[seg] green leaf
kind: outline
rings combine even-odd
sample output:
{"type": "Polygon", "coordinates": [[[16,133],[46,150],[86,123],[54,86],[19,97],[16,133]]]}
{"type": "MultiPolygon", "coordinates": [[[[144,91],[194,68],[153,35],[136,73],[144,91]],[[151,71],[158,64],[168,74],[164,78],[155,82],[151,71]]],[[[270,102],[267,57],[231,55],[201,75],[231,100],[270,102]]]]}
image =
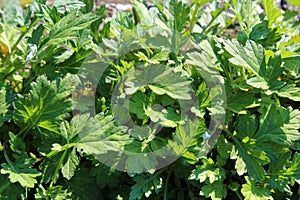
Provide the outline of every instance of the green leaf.
{"type": "Polygon", "coordinates": [[[9,139],[10,147],[10,149],[14,152],[18,154],[21,154],[25,152],[25,144],[23,140],[19,137],[15,136],[13,133],[9,132],[10,141],[9,139]]]}
{"type": "Polygon", "coordinates": [[[118,187],[121,181],[119,181],[120,175],[123,173],[119,171],[116,171],[107,166],[103,165],[101,165],[96,168],[95,168],[97,175],[96,179],[97,185],[101,188],[99,189],[103,189],[106,187],[112,188],[117,187],[118,187]],[[110,181],[113,180],[115,181],[110,181]]]}
{"type": "Polygon", "coordinates": [[[280,40],[282,36],[281,35],[277,30],[277,29],[268,28],[268,25],[269,21],[262,21],[262,22],[257,24],[253,27],[249,36],[250,39],[255,41],[256,43],[261,44],[265,47],[271,46],[276,44],[280,40]]]}
{"type": "Polygon", "coordinates": [[[71,199],[71,193],[66,190],[64,190],[62,186],[58,185],[59,186],[54,186],[50,187],[47,191],[41,184],[36,190],[37,192],[35,195],[35,199],[40,200],[67,200],[71,199]]]}
{"type": "Polygon", "coordinates": [[[269,88],[276,89],[280,88],[284,84],[276,79],[282,74],[284,68],[281,67],[281,56],[271,57],[266,66],[265,59],[264,48],[260,45],[251,40],[247,41],[245,46],[241,46],[236,40],[228,41],[224,41],[224,47],[233,57],[228,60],[235,65],[246,68],[249,71],[256,75],[256,76],[246,80],[246,83],[251,86],[265,90],[269,88]]]}
{"type": "MultiPolygon", "coordinates": [[[[72,200],[75,196],[77,199],[84,200],[98,200],[102,197],[105,190],[112,191],[108,188],[104,189],[104,190],[98,187],[95,179],[96,179],[97,174],[99,169],[94,166],[96,165],[87,165],[86,167],[82,166],[80,167],[79,171],[77,171],[72,179],[66,183],[67,190],[71,192],[72,198],[72,200]]],[[[111,181],[110,179],[107,181],[115,182],[115,181],[118,182],[118,179],[114,179],[114,181],[111,181]]],[[[112,190],[115,191],[115,188],[112,190]]]]}
{"type": "Polygon", "coordinates": [[[1,54],[10,54],[13,46],[14,45],[15,37],[17,33],[17,30],[12,26],[7,25],[9,24],[4,24],[0,23],[1,26],[0,41],[1,46],[0,49],[1,54]]]}
{"type": "Polygon", "coordinates": [[[145,112],[145,113],[153,122],[157,122],[161,124],[162,126],[166,127],[170,127],[175,128],[177,125],[181,120],[180,114],[176,113],[172,108],[165,109],[160,105],[156,104],[151,107],[148,107],[145,112]]]}
{"type": "Polygon", "coordinates": [[[228,53],[230,53],[233,57],[228,60],[233,64],[238,66],[243,67],[255,74],[256,76],[260,77],[260,67],[263,61],[264,55],[264,50],[262,46],[261,45],[257,45],[254,41],[249,40],[247,41],[245,46],[242,46],[238,41],[234,40],[230,41],[231,40],[225,40],[224,43],[224,47],[228,53]]]}
{"type": "Polygon", "coordinates": [[[278,79],[282,74],[284,70],[285,69],[281,66],[282,64],[282,60],[280,56],[272,56],[274,57],[270,57],[268,62],[266,66],[264,65],[261,66],[261,68],[260,72],[262,76],[268,83],[271,89],[277,89],[281,87],[284,83],[280,81],[278,81],[278,79]]]}
{"type": "Polygon", "coordinates": [[[4,175],[0,174],[0,180],[1,184],[0,189],[0,195],[1,199],[6,200],[17,200],[21,198],[25,199],[25,188],[24,188],[19,184],[12,184],[9,179],[8,176],[9,175],[4,175]]]}
{"type": "Polygon", "coordinates": [[[194,121],[188,120],[190,121],[184,122],[187,124],[183,125],[179,125],[176,130],[175,132],[174,139],[172,140],[168,140],[168,142],[170,146],[176,155],[182,155],[186,152],[188,147],[194,142],[194,138],[196,134],[197,136],[198,131],[198,127],[200,122],[196,120],[194,121]]]}
{"type": "Polygon", "coordinates": [[[126,162],[127,173],[132,174],[139,174],[145,172],[151,172],[155,171],[157,166],[158,166],[157,156],[154,154],[150,154],[152,153],[147,154],[147,157],[145,157],[145,155],[143,152],[144,149],[142,145],[143,145],[141,142],[140,144],[131,146],[131,145],[126,146],[126,154],[129,156],[126,162]]]}
{"type": "Polygon", "coordinates": [[[209,197],[213,200],[219,200],[224,199],[227,195],[227,190],[225,185],[220,181],[219,181],[214,182],[214,183],[203,186],[201,189],[200,195],[204,195],[207,199],[209,197]]]}
{"type": "MultiPolygon", "coordinates": [[[[292,152],[287,148],[282,147],[282,145],[278,145],[270,144],[271,148],[270,149],[271,153],[267,153],[273,156],[269,156],[271,157],[272,161],[270,164],[268,172],[268,173],[272,174],[269,180],[271,189],[278,189],[280,192],[289,191],[291,190],[289,184],[291,177],[289,174],[285,174],[285,170],[289,167],[291,163],[290,161],[292,152]]],[[[261,145],[263,145],[266,150],[266,145],[265,143],[261,145]]]]}
{"type": "Polygon", "coordinates": [[[207,3],[211,2],[213,0],[192,0],[193,3],[196,3],[200,6],[202,6],[206,4],[207,3]]]}
{"type": "Polygon", "coordinates": [[[263,165],[269,163],[269,159],[264,151],[263,151],[254,145],[256,144],[245,144],[237,143],[237,148],[236,146],[238,159],[236,162],[236,167],[240,169],[242,174],[244,170],[241,167],[246,166],[247,171],[250,177],[253,179],[257,180],[258,182],[264,180],[265,175],[265,171],[263,167],[263,165]],[[243,161],[244,163],[241,162],[243,161]]]}
{"type": "Polygon", "coordinates": [[[48,44],[49,45],[57,45],[57,44],[65,42],[65,41],[74,39],[77,37],[78,31],[88,28],[91,24],[97,20],[99,18],[91,13],[85,14],[77,17],[76,15],[76,11],[72,11],[66,16],[61,19],[52,27],[50,29],[49,35],[46,37],[44,39],[41,43],[41,44],[39,48],[43,47],[48,44]],[[76,20],[73,19],[76,18],[76,20]]]}
{"type": "Polygon", "coordinates": [[[245,115],[239,115],[237,118],[237,123],[236,127],[237,137],[242,140],[248,137],[248,138],[252,138],[256,132],[258,128],[259,123],[257,118],[256,115],[251,115],[248,113],[245,115]]]}
{"type": "Polygon", "coordinates": [[[277,8],[274,1],[272,0],[263,0],[264,9],[268,19],[268,27],[271,28],[272,28],[273,23],[276,22],[277,18],[281,16],[281,9],[277,8]]]}
{"type": "Polygon", "coordinates": [[[175,72],[172,70],[168,70],[164,72],[164,74],[156,78],[148,85],[151,90],[155,93],[159,95],[163,95],[166,94],[171,97],[175,99],[189,100],[191,97],[190,92],[192,91],[190,87],[191,81],[189,80],[180,73],[179,72],[175,72]]]}
{"type": "Polygon", "coordinates": [[[77,165],[79,164],[79,160],[76,154],[76,150],[74,147],[73,150],[71,150],[67,156],[67,160],[65,164],[62,167],[62,172],[63,176],[69,180],[74,176],[77,165]]]}
{"type": "Polygon", "coordinates": [[[129,142],[128,135],[124,133],[124,128],[119,127],[115,125],[112,116],[108,116],[104,117],[103,115],[99,114],[93,118],[89,118],[86,122],[86,124],[83,129],[79,133],[80,139],[80,143],[77,144],[77,147],[83,150],[86,154],[90,155],[94,155],[105,154],[109,151],[114,151],[119,152],[123,146],[129,142]]]}
{"type": "Polygon", "coordinates": [[[24,159],[24,156],[19,158],[13,163],[9,164],[3,163],[5,164],[1,164],[2,169],[1,170],[1,174],[8,174],[11,182],[14,183],[18,182],[19,183],[24,187],[26,187],[33,188],[34,186],[37,182],[36,177],[40,176],[42,174],[35,169],[29,167],[34,162],[32,159],[28,160],[29,159],[24,159]]]}
{"type": "Polygon", "coordinates": [[[250,178],[246,176],[245,178],[247,182],[247,183],[242,185],[242,187],[241,191],[246,200],[273,200],[273,197],[271,196],[271,192],[269,189],[260,187],[256,185],[255,181],[250,179],[250,178]]]}
{"type": "Polygon", "coordinates": [[[148,117],[145,112],[146,105],[148,104],[149,100],[146,95],[142,92],[140,91],[138,91],[132,95],[130,99],[129,105],[129,109],[132,113],[136,114],[139,119],[147,119],[148,117]]]}
{"type": "Polygon", "coordinates": [[[132,200],[138,199],[142,199],[145,194],[145,197],[149,197],[153,192],[154,190],[157,194],[159,192],[162,187],[163,182],[162,179],[163,178],[160,178],[155,175],[148,177],[147,176],[142,174],[133,178],[133,179],[136,183],[132,186],[129,199],[132,200]]]}
{"type": "Polygon", "coordinates": [[[46,129],[52,132],[58,133],[58,124],[62,119],[68,115],[68,112],[70,112],[72,107],[72,103],[69,97],[72,92],[74,88],[74,83],[75,79],[74,76],[68,76],[64,79],[51,82],[47,80],[46,76],[39,76],[35,82],[31,84],[31,91],[27,94],[23,96],[19,94],[15,103],[15,110],[13,118],[16,124],[24,130],[22,131],[28,131],[37,128],[41,134],[42,133],[42,129],[46,129]]]}
{"type": "Polygon", "coordinates": [[[287,2],[295,6],[296,6],[300,7],[300,2],[297,0],[287,0],[287,2]]]}
{"type": "Polygon", "coordinates": [[[70,123],[66,121],[62,122],[60,128],[60,135],[56,138],[52,138],[49,140],[44,141],[42,146],[39,150],[41,154],[46,154],[47,158],[48,159],[44,159],[41,165],[41,169],[43,170],[43,180],[48,183],[50,180],[55,182],[59,176],[59,171],[61,170],[63,176],[69,180],[72,178],[79,163],[78,155],[77,157],[76,152],[76,148],[78,140],[78,135],[80,131],[84,128],[89,117],[88,113],[82,115],[73,117],[70,123]]]}
{"type": "Polygon", "coordinates": [[[292,145],[294,141],[296,141],[300,139],[299,131],[298,130],[300,127],[300,112],[298,109],[292,110],[292,108],[287,108],[279,107],[274,104],[266,106],[262,107],[262,115],[260,118],[260,125],[259,129],[255,135],[258,142],[274,142],[278,144],[292,145]]]}
{"type": "MultiPolygon", "coordinates": [[[[180,33],[185,30],[186,23],[189,21],[189,16],[190,8],[184,4],[183,3],[182,1],[175,0],[171,0],[170,2],[168,11],[171,13],[172,17],[170,18],[171,20],[171,26],[173,30],[174,33],[180,33]]],[[[176,41],[177,37],[175,40],[176,34],[172,37],[175,38],[171,41],[176,41]]]]}
{"type": "Polygon", "coordinates": [[[201,183],[206,181],[207,180],[208,180],[210,184],[224,180],[226,176],[225,171],[221,168],[216,167],[214,161],[210,158],[206,159],[202,159],[203,164],[196,167],[196,168],[189,177],[190,180],[199,180],[200,182],[201,183]]]}
{"type": "Polygon", "coordinates": [[[65,158],[64,152],[60,152],[47,159],[44,159],[42,163],[39,166],[39,167],[42,172],[42,182],[48,183],[51,182],[56,183],[60,175],[59,170],[60,172],[63,161],[65,158]]]}
{"type": "Polygon", "coordinates": [[[227,105],[227,109],[232,111],[236,113],[245,113],[245,110],[248,108],[255,107],[259,105],[259,104],[256,103],[257,100],[256,99],[253,92],[245,92],[238,90],[239,91],[234,91],[230,88],[227,87],[226,89],[227,105]]]}
{"type": "MultiPolygon", "coordinates": [[[[150,27],[154,25],[154,12],[151,13],[147,8],[144,3],[140,2],[136,0],[134,0],[133,3],[134,11],[136,15],[135,17],[141,20],[145,25],[150,26],[150,27]]],[[[137,20],[136,23],[139,23],[140,21],[136,19],[134,20],[137,20]]]]}
{"type": "Polygon", "coordinates": [[[299,184],[300,180],[300,155],[297,151],[297,153],[295,153],[293,157],[292,162],[289,168],[287,168],[285,172],[283,172],[284,174],[288,176],[292,176],[299,184]]]}
{"type": "Polygon", "coordinates": [[[130,95],[135,93],[139,89],[148,86],[155,94],[162,95],[166,94],[174,99],[187,100],[191,99],[191,95],[192,89],[190,85],[192,81],[181,72],[178,72],[171,68],[164,65],[156,66],[158,65],[151,65],[146,67],[141,68],[137,68],[127,73],[132,73],[126,77],[127,79],[123,81],[126,82],[125,93],[130,95]]]}
{"type": "Polygon", "coordinates": [[[218,61],[216,56],[212,48],[212,45],[207,40],[203,40],[200,44],[194,46],[202,53],[197,52],[187,53],[188,59],[185,63],[190,64],[201,74],[198,76],[205,80],[206,84],[210,87],[209,90],[210,96],[209,100],[211,101],[210,105],[207,109],[210,111],[210,115],[213,116],[213,115],[220,116],[225,114],[224,101],[226,98],[225,91],[223,87],[225,83],[224,82],[224,78],[220,75],[218,67],[218,61]]]}
{"type": "Polygon", "coordinates": [[[71,11],[80,9],[80,8],[85,6],[85,5],[82,1],[76,0],[55,0],[53,4],[53,6],[55,6],[60,13],[64,13],[65,11],[69,12],[71,11]]]}
{"type": "Polygon", "coordinates": [[[253,87],[265,90],[269,88],[268,84],[267,83],[264,78],[260,77],[254,77],[252,78],[251,78],[247,80],[246,81],[247,84],[253,86],[253,87]]]}
{"type": "Polygon", "coordinates": [[[294,84],[288,84],[286,85],[280,89],[278,91],[278,96],[285,98],[292,99],[290,100],[296,101],[300,101],[300,88],[298,87],[294,84]]]}
{"type": "Polygon", "coordinates": [[[194,45],[197,49],[201,50],[201,53],[196,52],[188,53],[187,55],[189,59],[186,63],[194,65],[196,68],[200,73],[203,78],[207,78],[211,75],[213,75],[217,74],[216,68],[217,62],[217,60],[216,55],[215,55],[211,45],[210,44],[207,40],[203,40],[200,44],[196,45],[194,45]]]}

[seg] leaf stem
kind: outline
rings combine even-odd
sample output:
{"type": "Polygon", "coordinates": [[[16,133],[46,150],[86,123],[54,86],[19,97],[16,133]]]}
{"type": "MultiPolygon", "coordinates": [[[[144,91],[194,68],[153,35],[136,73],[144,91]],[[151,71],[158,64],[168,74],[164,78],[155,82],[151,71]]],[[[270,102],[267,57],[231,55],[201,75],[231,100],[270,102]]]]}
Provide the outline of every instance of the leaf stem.
{"type": "Polygon", "coordinates": [[[190,28],[189,32],[190,30],[190,34],[193,30],[195,23],[196,25],[196,20],[195,19],[198,12],[200,8],[200,4],[198,3],[196,3],[195,8],[193,11],[192,17],[190,21],[190,28]]]}
{"type": "Polygon", "coordinates": [[[31,27],[32,29],[34,25],[35,26],[39,20],[39,18],[36,18],[30,25],[27,29],[26,27],[26,31],[21,34],[18,39],[14,44],[11,49],[11,54],[9,55],[12,55],[16,50],[17,46],[20,42],[25,36],[29,31],[30,29],[31,31],[31,27]]]}
{"type": "Polygon", "coordinates": [[[223,7],[222,12],[218,12],[216,16],[214,17],[212,17],[212,18],[208,24],[206,25],[208,26],[205,26],[202,32],[203,34],[207,34],[207,32],[208,32],[212,29],[207,27],[210,27],[213,23],[217,18],[218,18],[221,13],[223,13],[224,9],[223,7]]]}
{"type": "Polygon", "coordinates": [[[15,168],[13,163],[8,156],[5,150],[4,151],[4,156],[6,161],[11,167],[15,168]]]}

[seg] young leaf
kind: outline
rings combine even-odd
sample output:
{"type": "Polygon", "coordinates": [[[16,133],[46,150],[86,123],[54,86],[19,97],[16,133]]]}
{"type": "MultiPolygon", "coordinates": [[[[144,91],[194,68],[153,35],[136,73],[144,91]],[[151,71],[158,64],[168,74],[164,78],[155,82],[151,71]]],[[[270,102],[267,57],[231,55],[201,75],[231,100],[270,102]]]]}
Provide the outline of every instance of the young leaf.
{"type": "Polygon", "coordinates": [[[260,77],[260,67],[263,61],[264,55],[264,50],[262,46],[261,45],[257,45],[254,41],[249,40],[247,41],[245,46],[243,47],[238,41],[234,40],[231,41],[228,40],[224,41],[224,47],[233,57],[228,60],[233,64],[241,67],[245,67],[245,68],[253,73],[258,77],[260,77]]]}
{"type": "Polygon", "coordinates": [[[69,180],[74,176],[76,168],[79,163],[79,160],[77,155],[76,154],[76,150],[74,147],[73,150],[70,150],[68,156],[67,154],[67,159],[66,163],[62,166],[62,172],[63,176],[69,180]]]}
{"type": "Polygon", "coordinates": [[[148,10],[144,3],[134,0],[133,2],[135,17],[136,23],[138,23],[140,22],[139,19],[146,25],[150,27],[154,25],[154,15],[153,17],[154,12],[152,13],[149,11],[148,10]]]}
{"type": "Polygon", "coordinates": [[[263,1],[265,12],[268,18],[268,27],[271,28],[272,28],[273,23],[276,22],[276,19],[281,16],[281,9],[277,8],[274,1],[272,0],[263,0],[263,1]]]}
{"type": "Polygon", "coordinates": [[[73,76],[68,76],[60,81],[53,81],[51,82],[47,80],[46,76],[40,76],[35,82],[31,84],[31,89],[30,93],[24,96],[19,94],[15,103],[15,112],[13,118],[16,124],[21,127],[23,131],[28,131],[32,129],[36,128],[42,133],[41,129],[46,129],[52,132],[58,133],[58,122],[63,119],[72,108],[72,103],[69,97],[74,87],[74,80],[75,80],[73,76]]]}
{"type": "Polygon", "coordinates": [[[15,37],[17,33],[17,31],[14,27],[7,25],[9,24],[4,24],[0,23],[1,27],[0,40],[0,53],[6,55],[10,54],[13,46],[14,45],[15,37]]]}
{"type": "Polygon", "coordinates": [[[93,15],[90,13],[82,15],[77,17],[76,12],[75,11],[71,12],[66,16],[61,19],[50,29],[49,36],[45,37],[41,44],[39,48],[43,47],[46,45],[56,45],[67,41],[76,38],[78,31],[82,30],[88,27],[94,22],[99,19],[98,18],[98,17],[93,15]]]}

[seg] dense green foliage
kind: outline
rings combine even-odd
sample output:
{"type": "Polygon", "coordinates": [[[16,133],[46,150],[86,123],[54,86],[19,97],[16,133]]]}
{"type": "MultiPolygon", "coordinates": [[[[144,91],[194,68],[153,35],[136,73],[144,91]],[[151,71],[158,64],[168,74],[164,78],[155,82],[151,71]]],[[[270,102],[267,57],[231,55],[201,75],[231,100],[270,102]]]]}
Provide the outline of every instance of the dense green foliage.
{"type": "Polygon", "coordinates": [[[300,167],[300,25],[295,19],[298,13],[277,8],[272,0],[225,0],[223,4],[212,0],[193,0],[192,4],[187,5],[177,0],[160,2],[154,1],[156,7],[150,8],[138,1],[132,1],[132,12],[119,12],[108,18],[103,5],[95,10],[93,0],[58,0],[52,5],[46,5],[46,0],[35,0],[33,4],[24,8],[15,3],[3,5],[0,32],[0,184],[0,199],[19,199],[151,199],[243,199],[254,200],[277,199],[300,199],[300,167]]]}

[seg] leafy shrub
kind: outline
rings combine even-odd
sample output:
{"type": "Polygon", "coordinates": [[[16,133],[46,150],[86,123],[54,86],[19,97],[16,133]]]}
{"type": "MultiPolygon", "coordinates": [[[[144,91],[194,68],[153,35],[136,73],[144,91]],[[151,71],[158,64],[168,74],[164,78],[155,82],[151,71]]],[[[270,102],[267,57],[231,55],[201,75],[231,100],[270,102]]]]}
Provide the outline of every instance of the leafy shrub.
{"type": "Polygon", "coordinates": [[[121,12],[106,18],[105,5],[93,10],[94,5],[92,0],[55,1],[53,5],[46,5],[46,0],[37,0],[24,9],[15,2],[4,2],[0,30],[0,149],[1,153],[0,199],[158,199],[299,199],[300,163],[300,117],[299,104],[300,98],[299,53],[300,45],[299,22],[294,20],[298,12],[279,10],[271,0],[240,0],[219,2],[206,0],[198,0],[188,5],[176,0],[161,2],[154,1],[156,7],[150,8],[138,1],[132,1],[133,9],[130,13],[121,12]]]}

